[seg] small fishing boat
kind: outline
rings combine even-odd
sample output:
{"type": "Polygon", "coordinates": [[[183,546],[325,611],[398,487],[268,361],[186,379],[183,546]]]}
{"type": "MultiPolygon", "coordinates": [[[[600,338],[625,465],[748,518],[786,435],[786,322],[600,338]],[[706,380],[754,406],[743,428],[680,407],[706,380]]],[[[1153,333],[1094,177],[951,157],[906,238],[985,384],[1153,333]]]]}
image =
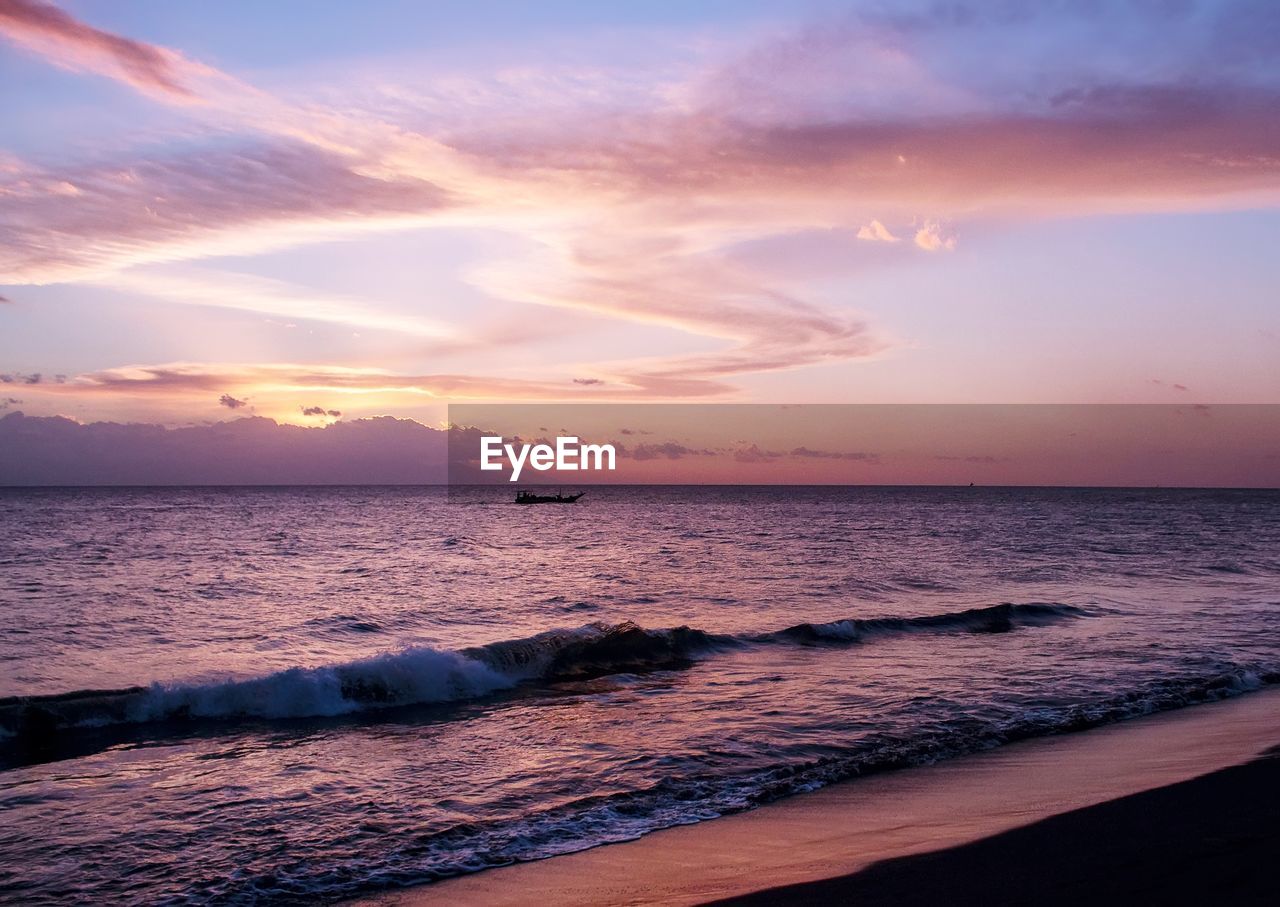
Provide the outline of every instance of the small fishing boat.
{"type": "Polygon", "coordinates": [[[554,495],[546,494],[539,494],[529,491],[517,491],[515,500],[516,504],[541,504],[545,503],[560,504],[570,504],[575,502],[583,496],[586,492],[580,492],[576,494],[565,495],[558,492],[554,495]]]}

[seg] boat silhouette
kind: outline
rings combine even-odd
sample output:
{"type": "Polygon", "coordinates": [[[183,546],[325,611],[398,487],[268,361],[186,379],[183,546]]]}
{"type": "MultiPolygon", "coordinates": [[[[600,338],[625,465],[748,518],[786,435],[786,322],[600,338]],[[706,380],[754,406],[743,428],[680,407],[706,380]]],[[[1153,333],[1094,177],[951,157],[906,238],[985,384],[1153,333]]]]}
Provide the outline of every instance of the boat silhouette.
{"type": "Polygon", "coordinates": [[[565,495],[559,492],[553,495],[549,494],[540,495],[530,491],[517,491],[515,500],[516,504],[541,504],[545,503],[562,504],[570,504],[575,502],[583,496],[586,492],[579,492],[575,494],[565,495]]]}

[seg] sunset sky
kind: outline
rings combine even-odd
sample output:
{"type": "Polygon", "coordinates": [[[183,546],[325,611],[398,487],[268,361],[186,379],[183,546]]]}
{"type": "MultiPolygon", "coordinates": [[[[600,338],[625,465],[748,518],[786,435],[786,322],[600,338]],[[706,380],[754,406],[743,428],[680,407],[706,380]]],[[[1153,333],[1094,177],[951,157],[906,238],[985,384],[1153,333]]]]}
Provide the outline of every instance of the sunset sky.
{"type": "Polygon", "coordinates": [[[307,426],[386,413],[440,425],[448,402],[547,401],[818,402],[1280,402],[1280,5],[1272,3],[684,3],[225,3],[0,1],[0,411],[180,426],[255,414],[307,426]]]}

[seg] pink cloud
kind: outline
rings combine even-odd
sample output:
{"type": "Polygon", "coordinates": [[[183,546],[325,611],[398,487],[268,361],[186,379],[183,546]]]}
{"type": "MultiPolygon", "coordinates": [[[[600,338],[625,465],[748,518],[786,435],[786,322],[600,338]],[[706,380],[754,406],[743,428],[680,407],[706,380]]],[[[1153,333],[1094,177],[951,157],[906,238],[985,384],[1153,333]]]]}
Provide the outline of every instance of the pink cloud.
{"type": "Polygon", "coordinates": [[[54,5],[33,0],[0,0],[0,33],[17,43],[48,57],[52,62],[69,68],[96,72],[117,78],[142,90],[188,99],[193,93],[182,81],[183,71],[190,64],[176,52],[98,29],[78,20],[54,5]]]}
{"type": "MultiPolygon", "coordinates": [[[[1159,61],[1137,81],[1127,72],[1056,65],[1036,84],[966,84],[938,42],[976,40],[965,30],[1023,18],[982,15],[977,7],[961,16],[862,18],[774,37],[732,60],[711,63],[671,92],[591,99],[591,113],[535,96],[528,110],[513,97],[506,116],[477,116],[460,100],[454,109],[397,110],[394,122],[358,105],[289,103],[215,74],[234,90],[204,98],[221,119],[217,146],[55,168],[8,166],[0,176],[0,280],[15,283],[97,279],[147,262],[207,257],[361,230],[457,220],[519,233],[545,254],[480,269],[470,280],[495,297],[689,332],[709,340],[705,352],[575,365],[570,375],[531,378],[449,374],[405,375],[303,368],[240,370],[240,387],[258,380],[430,395],[563,399],[577,392],[618,398],[703,396],[730,392],[735,375],[873,357],[889,346],[850,300],[813,298],[769,280],[727,251],[735,243],[820,230],[938,252],[955,246],[955,233],[941,224],[1016,212],[1056,213],[1273,203],[1280,198],[1280,90],[1270,81],[1226,71],[1217,82],[1191,78],[1182,60],[1157,45],[1159,61]],[[918,228],[899,237],[872,216],[918,228]],[[583,374],[606,383],[579,391],[572,376],[583,374]]],[[[207,70],[170,51],[100,31],[33,0],[0,0],[0,30],[60,63],[114,75],[144,90],[179,99],[207,70]]],[[[75,384],[84,392],[220,390],[225,371],[210,365],[202,372],[151,367],[145,374],[100,372],[75,384]]],[[[1233,37],[1232,59],[1257,60],[1248,34],[1233,37]]],[[[361,314],[342,310],[332,319],[347,323],[361,314]]]]}
{"type": "Polygon", "coordinates": [[[795,210],[778,207],[786,200],[804,207],[801,217],[816,226],[855,202],[917,210],[1029,207],[1047,211],[1110,210],[1119,205],[1137,210],[1251,190],[1280,191],[1280,94],[1221,85],[1208,87],[1172,85],[1161,89],[1099,89],[1062,99],[1054,110],[1043,113],[1012,111],[915,119],[891,115],[876,119],[858,115],[819,123],[746,124],[721,111],[706,110],[679,116],[645,115],[523,139],[513,135],[457,136],[457,148],[508,178],[559,175],[581,185],[601,185],[638,197],[717,200],[724,205],[758,204],[782,221],[795,210]]]}
{"type": "MultiPolygon", "coordinates": [[[[87,166],[60,173],[58,177],[77,186],[75,195],[43,189],[54,177],[32,169],[0,176],[0,282],[60,281],[147,261],[202,255],[242,240],[246,228],[352,225],[366,219],[420,216],[444,206],[447,195],[438,187],[415,177],[373,177],[357,172],[348,161],[314,146],[276,141],[233,148],[141,158],[119,163],[87,166]]],[[[271,243],[269,235],[254,244],[271,243]]]]}

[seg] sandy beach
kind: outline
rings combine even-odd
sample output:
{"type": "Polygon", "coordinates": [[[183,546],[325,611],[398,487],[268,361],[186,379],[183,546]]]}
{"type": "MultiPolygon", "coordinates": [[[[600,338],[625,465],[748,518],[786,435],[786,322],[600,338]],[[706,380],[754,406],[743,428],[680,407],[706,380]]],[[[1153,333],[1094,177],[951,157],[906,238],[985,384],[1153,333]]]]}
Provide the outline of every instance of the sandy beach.
{"type": "Polygon", "coordinates": [[[770,889],[714,902],[721,905],[918,904],[1097,904],[1265,902],[1274,896],[1274,865],[1280,850],[1277,792],[1280,788],[1280,754],[1273,750],[1251,762],[1223,769],[1197,778],[1066,813],[966,845],[888,860],[845,876],[770,889]]]}
{"type": "Polygon", "coordinates": [[[502,868],[380,896],[364,903],[416,907],[438,904],[694,904],[729,899],[742,903],[1003,903],[1036,901],[1121,900],[1192,901],[1209,889],[1247,895],[1267,884],[1261,873],[1277,852],[1277,759],[1263,756],[1280,741],[1280,690],[1269,689],[1224,701],[1156,715],[1081,733],[1022,742],[935,765],[846,782],[745,813],[656,833],[639,840],[502,868]]]}

